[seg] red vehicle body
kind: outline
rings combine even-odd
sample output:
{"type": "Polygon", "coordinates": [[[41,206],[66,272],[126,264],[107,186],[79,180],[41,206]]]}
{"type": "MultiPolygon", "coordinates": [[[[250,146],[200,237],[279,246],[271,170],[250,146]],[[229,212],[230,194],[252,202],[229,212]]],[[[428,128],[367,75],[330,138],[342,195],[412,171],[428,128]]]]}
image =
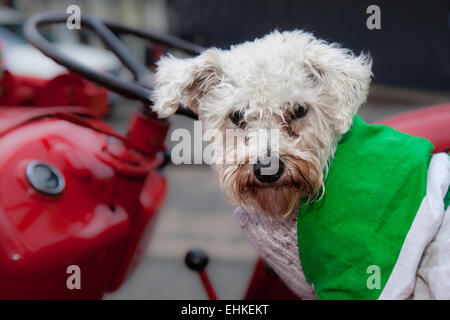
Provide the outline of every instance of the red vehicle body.
{"type": "Polygon", "coordinates": [[[76,107],[37,108],[15,107],[1,107],[0,112],[0,150],[4,150],[0,162],[0,290],[0,298],[28,298],[51,299],[78,298],[88,299],[101,298],[105,291],[117,289],[139,254],[139,243],[148,227],[149,222],[158,211],[164,200],[167,186],[166,179],[155,170],[162,160],[159,153],[163,144],[143,143],[136,137],[159,137],[153,141],[163,141],[168,128],[167,124],[155,123],[150,119],[137,113],[133,116],[130,128],[130,139],[125,142],[115,137],[113,131],[89,109],[76,107]],[[65,189],[58,195],[45,194],[34,188],[26,174],[26,168],[33,160],[50,165],[64,175],[65,189]],[[66,285],[67,269],[71,265],[78,265],[82,271],[82,290],[68,290],[66,285]]]}
{"type": "MultiPolygon", "coordinates": [[[[148,107],[151,103],[147,89],[141,85],[116,82],[112,78],[88,71],[55,52],[36,34],[37,26],[46,22],[64,22],[68,15],[47,14],[32,18],[25,30],[32,42],[45,53],[67,67],[117,92],[142,101],[148,104],[140,111],[135,111],[129,123],[128,132],[124,137],[118,134],[102,120],[94,108],[86,107],[87,101],[80,90],[54,98],[54,89],[48,90],[41,107],[0,106],[0,264],[0,299],[99,299],[105,292],[117,289],[136,264],[141,253],[140,245],[145,244],[158,211],[163,204],[167,191],[167,181],[158,169],[165,161],[163,143],[170,125],[167,121],[157,119],[148,107]],[[66,284],[73,264],[81,269],[81,290],[72,289],[66,284]],[[84,107],[67,105],[64,101],[71,98],[84,107]]],[[[260,259],[246,295],[247,299],[282,299],[295,297],[277,278],[268,272],[260,259]]],[[[428,109],[422,116],[416,127],[431,117],[437,116],[427,124],[432,142],[441,149],[450,146],[450,104],[428,109]]],[[[124,54],[124,48],[105,31],[98,20],[84,16],[85,23],[97,30],[125,64],[137,74],[140,66],[124,54]]],[[[14,80],[6,95],[10,97],[25,96],[16,92],[27,88],[14,80]]],[[[203,269],[198,268],[211,299],[216,297],[203,269]]],[[[67,83],[84,82],[77,76],[69,76],[61,80],[59,90],[67,83]]],[[[109,24],[117,30],[142,35],[142,31],[109,24]]],[[[161,39],[165,43],[190,49],[178,40],[161,39]]],[[[393,127],[401,123],[391,119],[393,127]]],[[[136,80],[146,80],[144,74],[136,80]]]]}
{"type": "Polygon", "coordinates": [[[84,106],[96,111],[99,115],[106,115],[109,109],[108,90],[82,78],[73,73],[69,73],[58,75],[50,79],[44,79],[27,76],[16,75],[6,70],[3,73],[0,82],[1,91],[0,96],[0,105],[6,105],[11,106],[15,105],[26,106],[66,106],[70,105],[79,106],[84,106]]]}

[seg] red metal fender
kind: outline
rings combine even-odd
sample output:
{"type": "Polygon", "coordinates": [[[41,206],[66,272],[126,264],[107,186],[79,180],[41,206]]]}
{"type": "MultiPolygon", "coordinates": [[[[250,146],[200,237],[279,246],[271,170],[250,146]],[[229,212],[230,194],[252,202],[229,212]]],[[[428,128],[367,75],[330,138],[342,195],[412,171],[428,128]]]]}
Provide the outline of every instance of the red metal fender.
{"type": "Polygon", "coordinates": [[[432,142],[435,147],[434,153],[449,150],[450,146],[450,103],[437,105],[407,112],[380,120],[374,123],[387,125],[402,132],[415,136],[425,137],[432,142]]]}
{"type": "Polygon", "coordinates": [[[17,75],[5,70],[0,80],[0,86],[2,89],[0,93],[0,105],[42,106],[84,106],[96,111],[99,115],[105,115],[109,108],[108,93],[107,89],[99,86],[73,73],[69,73],[58,75],[51,79],[43,79],[26,76],[17,75]]]}
{"type": "Polygon", "coordinates": [[[110,139],[112,130],[89,109],[77,107],[51,107],[47,108],[3,107],[0,111],[0,149],[2,153],[0,160],[0,289],[0,299],[100,299],[104,292],[118,287],[136,262],[137,253],[147,227],[164,201],[167,186],[165,179],[154,170],[161,162],[156,149],[153,154],[144,154],[118,139],[110,139]],[[28,166],[35,161],[45,163],[58,170],[64,178],[65,186],[62,192],[54,195],[45,194],[33,187],[26,174],[28,166]],[[77,265],[81,271],[81,290],[67,288],[67,267],[77,265]],[[74,119],[57,117],[65,114],[78,114],[74,119]]]}

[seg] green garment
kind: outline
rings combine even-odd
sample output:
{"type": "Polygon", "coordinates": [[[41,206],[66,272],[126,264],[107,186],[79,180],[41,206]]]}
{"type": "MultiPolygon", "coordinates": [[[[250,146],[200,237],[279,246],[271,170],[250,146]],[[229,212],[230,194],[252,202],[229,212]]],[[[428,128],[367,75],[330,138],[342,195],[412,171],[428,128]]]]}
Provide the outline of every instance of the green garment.
{"type": "Polygon", "coordinates": [[[378,299],[393,269],[405,239],[426,192],[427,172],[433,146],[427,139],[407,135],[384,125],[368,125],[359,116],[355,116],[352,126],[339,143],[325,182],[325,194],[320,201],[302,205],[298,217],[298,239],[300,258],[307,281],[312,284],[319,299],[378,299]],[[376,268],[380,271],[380,283],[379,287],[369,279],[376,268]],[[371,285],[367,286],[368,278],[371,285]]]}

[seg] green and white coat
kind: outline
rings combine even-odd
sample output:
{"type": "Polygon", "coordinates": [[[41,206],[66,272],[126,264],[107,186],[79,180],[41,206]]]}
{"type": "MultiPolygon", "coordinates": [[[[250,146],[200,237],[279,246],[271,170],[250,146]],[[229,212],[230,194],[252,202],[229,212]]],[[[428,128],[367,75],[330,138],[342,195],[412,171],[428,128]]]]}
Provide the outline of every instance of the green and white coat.
{"type": "MultiPolygon", "coordinates": [[[[450,168],[450,158],[445,152],[431,156],[433,145],[426,139],[405,134],[383,125],[369,125],[356,115],[351,128],[343,137],[338,146],[325,181],[325,193],[320,201],[301,205],[298,217],[298,246],[301,263],[307,282],[313,286],[315,293],[319,299],[407,299],[414,291],[418,267],[425,250],[438,233],[445,215],[449,200],[450,168]]],[[[450,288],[450,249],[446,258],[449,264],[434,281],[447,281],[450,288]]],[[[446,245],[450,248],[450,234],[446,245]]]]}

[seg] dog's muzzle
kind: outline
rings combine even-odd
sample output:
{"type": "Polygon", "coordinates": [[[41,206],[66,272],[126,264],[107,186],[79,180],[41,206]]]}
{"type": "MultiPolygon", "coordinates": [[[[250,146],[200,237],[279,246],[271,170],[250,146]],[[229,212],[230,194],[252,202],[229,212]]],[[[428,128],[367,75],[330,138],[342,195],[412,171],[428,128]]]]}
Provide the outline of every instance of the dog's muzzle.
{"type": "Polygon", "coordinates": [[[283,174],[284,173],[285,165],[281,159],[272,157],[273,158],[267,158],[263,160],[258,159],[257,163],[253,165],[253,172],[255,176],[260,182],[265,183],[272,183],[278,181],[283,174]]]}

